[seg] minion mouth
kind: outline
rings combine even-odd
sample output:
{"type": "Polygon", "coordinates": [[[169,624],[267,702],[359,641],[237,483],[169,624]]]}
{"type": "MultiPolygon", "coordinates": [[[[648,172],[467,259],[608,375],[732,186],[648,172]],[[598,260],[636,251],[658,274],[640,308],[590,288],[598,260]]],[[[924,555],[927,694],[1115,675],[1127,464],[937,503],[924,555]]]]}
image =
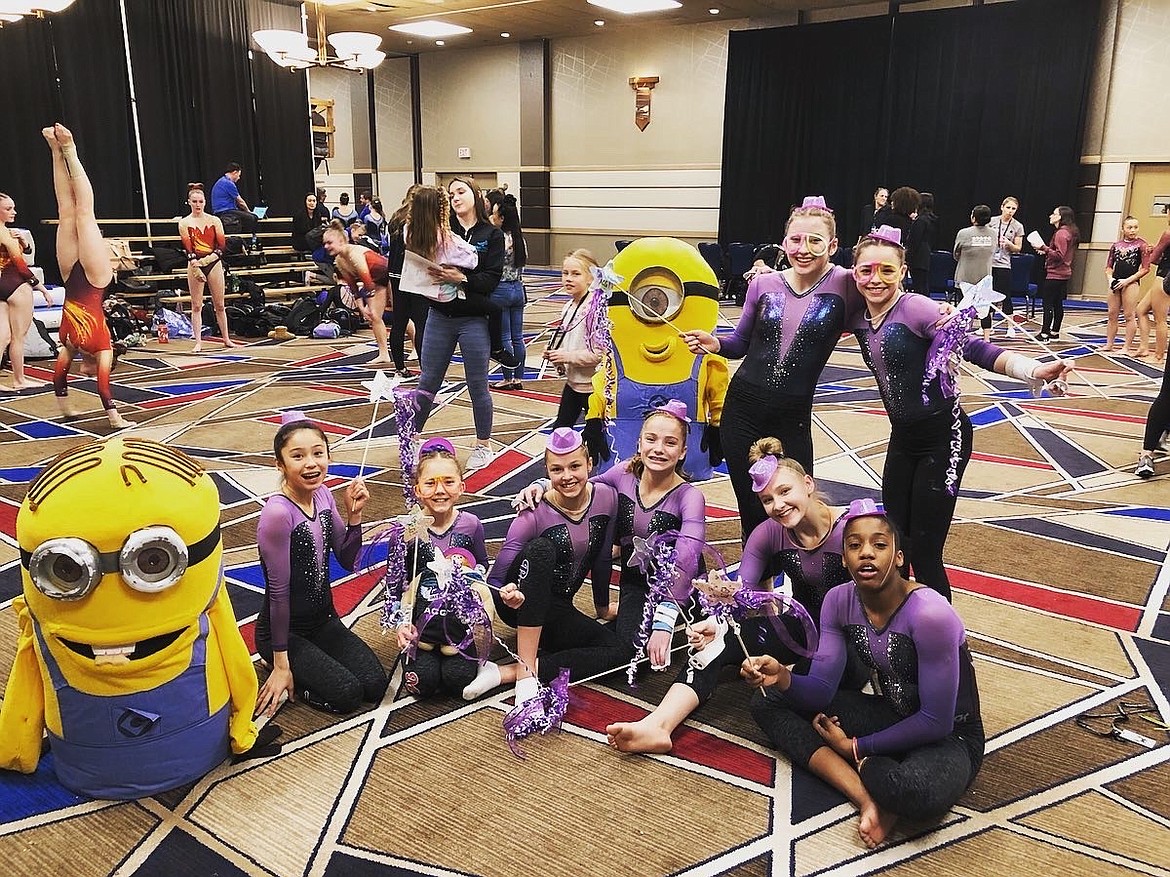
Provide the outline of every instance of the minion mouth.
{"type": "Polygon", "coordinates": [[[94,660],[96,664],[112,664],[143,659],[160,651],[175,642],[183,632],[183,628],[176,631],[149,638],[127,646],[103,647],[96,647],[62,638],[59,639],[67,648],[83,657],[94,660]]]}
{"type": "Polygon", "coordinates": [[[660,346],[654,347],[645,344],[641,345],[641,351],[645,359],[651,362],[660,362],[669,358],[674,346],[674,338],[667,338],[660,346]]]}

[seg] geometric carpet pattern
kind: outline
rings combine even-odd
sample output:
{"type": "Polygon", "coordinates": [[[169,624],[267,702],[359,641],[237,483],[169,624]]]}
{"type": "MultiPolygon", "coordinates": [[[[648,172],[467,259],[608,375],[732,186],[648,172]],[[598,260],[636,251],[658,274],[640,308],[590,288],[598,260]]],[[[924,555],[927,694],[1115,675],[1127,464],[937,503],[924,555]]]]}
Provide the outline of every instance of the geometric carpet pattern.
{"type": "MultiPolygon", "coordinates": [[[[504,746],[500,721],[511,703],[504,688],[477,702],[387,696],[383,703],[341,718],[290,703],[279,714],[285,747],[277,758],[219,767],[195,784],[132,803],[80,799],[56,783],[50,753],[31,777],[0,771],[0,859],[6,874],[273,875],[396,877],[403,875],[855,875],[1170,875],[1170,736],[1155,723],[1133,718],[1128,725],[1156,742],[1154,748],[1094,734],[1075,723],[1078,715],[1113,711],[1121,702],[1150,705],[1162,723],[1170,719],[1170,576],[1166,567],[1170,512],[1165,477],[1142,482],[1130,474],[1160,370],[1142,362],[1092,353],[1103,331],[1104,313],[1081,309],[1066,316],[1080,370],[1069,397],[1033,399],[1010,379],[973,372],[962,377],[963,404],[975,424],[975,446],[946,550],[956,606],[969,632],[988,737],[986,762],[970,790],[939,824],[900,824],[888,845],[868,852],[857,838],[855,810],[831,789],[775,756],[746,710],[751,690],[730,676],[711,701],[678,731],[671,755],[622,757],[605,746],[605,724],[644,715],[669,687],[682,656],[666,674],[643,673],[631,689],[622,674],[577,688],[562,731],[525,741],[523,760],[504,746]]],[[[375,424],[362,386],[373,349],[367,334],[332,341],[254,342],[234,351],[191,354],[189,341],[131,350],[116,372],[115,393],[136,434],[177,446],[203,463],[220,490],[228,592],[248,645],[264,588],[255,545],[256,521],[265,498],[277,488],[270,443],[283,409],[306,410],[332,437],[334,488],[358,473],[369,435],[367,529],[403,510],[392,411],[382,406],[375,424]]],[[[512,516],[507,499],[535,476],[562,382],[535,368],[563,299],[538,279],[526,315],[530,367],[521,392],[494,393],[497,460],[469,478],[463,505],[484,520],[490,554],[497,552],[512,516]]],[[[71,390],[93,415],[65,426],[58,421],[51,390],[0,397],[0,691],[12,665],[16,620],[8,605],[21,588],[13,521],[30,481],[49,458],[108,429],[89,380],[78,378],[71,390]]],[[[835,503],[878,494],[889,427],[879,397],[852,339],[843,339],[822,379],[814,414],[817,483],[835,503]]],[[[378,572],[334,570],[335,603],[346,620],[392,668],[397,648],[378,628],[378,572]]],[[[463,455],[473,442],[470,406],[456,358],[427,433],[451,436],[463,455]]],[[[737,512],[725,474],[699,484],[707,499],[708,535],[732,565],[739,556],[737,512]]],[[[1026,341],[1006,343],[1034,355],[1026,341]]]]}

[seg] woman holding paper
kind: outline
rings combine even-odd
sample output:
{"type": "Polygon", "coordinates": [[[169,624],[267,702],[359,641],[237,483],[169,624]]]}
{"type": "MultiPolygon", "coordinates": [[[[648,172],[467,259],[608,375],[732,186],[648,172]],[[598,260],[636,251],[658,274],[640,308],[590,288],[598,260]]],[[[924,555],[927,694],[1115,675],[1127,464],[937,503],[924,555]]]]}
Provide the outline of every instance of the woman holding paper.
{"type": "MultiPolygon", "coordinates": [[[[480,191],[473,181],[456,178],[449,183],[447,191],[452,218],[450,229],[478,252],[478,259],[474,269],[441,264],[428,270],[435,284],[454,284],[463,295],[446,302],[432,301],[427,324],[427,341],[420,355],[422,368],[419,384],[417,430],[423,429],[458,345],[463,361],[464,377],[471,399],[477,442],[466,464],[467,469],[479,469],[490,463],[493,457],[489,443],[492,429],[493,405],[488,383],[488,364],[493,351],[485,307],[502,276],[505,246],[503,232],[488,221],[480,191]]],[[[411,223],[417,233],[423,220],[421,213],[411,208],[411,223]]],[[[411,200],[416,205],[422,190],[411,200]]],[[[510,356],[506,365],[516,365],[510,356]]],[[[409,237],[406,249],[412,249],[409,237]]]]}
{"type": "Polygon", "coordinates": [[[389,269],[386,257],[365,247],[349,243],[345,229],[339,220],[335,220],[323,235],[323,245],[327,253],[334,258],[334,269],[339,278],[353,291],[358,308],[373,332],[379,355],[368,364],[374,366],[381,366],[393,364],[387,349],[387,329],[382,317],[389,305],[389,269]]]}
{"type": "Polygon", "coordinates": [[[1038,242],[1039,235],[1035,231],[1029,237],[1029,241],[1045,258],[1045,279],[1041,291],[1043,307],[1043,319],[1041,331],[1037,337],[1041,341],[1058,339],[1063,316],[1063,303],[1067,295],[1067,288],[1071,273],[1076,248],[1079,242],[1079,233],[1073,209],[1067,206],[1055,207],[1049,219],[1056,230],[1048,246],[1038,242]]]}

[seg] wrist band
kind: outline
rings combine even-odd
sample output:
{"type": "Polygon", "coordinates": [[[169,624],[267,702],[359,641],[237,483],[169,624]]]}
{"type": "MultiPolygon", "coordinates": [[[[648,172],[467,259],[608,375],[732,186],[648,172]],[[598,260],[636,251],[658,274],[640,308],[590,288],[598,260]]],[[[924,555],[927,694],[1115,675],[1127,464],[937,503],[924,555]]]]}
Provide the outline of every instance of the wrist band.
{"type": "Polygon", "coordinates": [[[1034,376],[1036,370],[1041,364],[1038,360],[1015,353],[1010,353],[1004,367],[1004,374],[1024,382],[1032,382],[1036,380],[1034,376]]]}
{"type": "Polygon", "coordinates": [[[652,629],[656,631],[673,631],[676,622],[679,614],[679,608],[672,602],[662,602],[656,606],[653,619],[652,629]]]}
{"type": "Polygon", "coordinates": [[[855,767],[860,768],[861,760],[859,757],[858,748],[858,738],[853,736],[851,745],[853,758],[855,765],[855,767]]]}
{"type": "Polygon", "coordinates": [[[189,262],[194,261],[198,258],[197,254],[193,252],[187,252],[187,259],[189,262]]]}

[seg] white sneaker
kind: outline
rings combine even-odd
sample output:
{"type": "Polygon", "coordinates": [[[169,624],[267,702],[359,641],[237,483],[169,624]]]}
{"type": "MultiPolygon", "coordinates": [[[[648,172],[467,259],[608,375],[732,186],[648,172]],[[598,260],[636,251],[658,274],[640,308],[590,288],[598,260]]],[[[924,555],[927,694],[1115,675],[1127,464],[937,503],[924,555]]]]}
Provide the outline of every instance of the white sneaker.
{"type": "Polygon", "coordinates": [[[494,459],[495,455],[488,446],[482,445],[476,445],[469,456],[465,467],[468,471],[482,469],[491,463],[494,459]]]}
{"type": "Polygon", "coordinates": [[[1017,332],[1014,319],[1009,317],[1007,321],[1006,336],[1010,338],[1016,336],[1017,332]]]}
{"type": "Polygon", "coordinates": [[[1170,451],[1170,432],[1164,432],[1161,437],[1158,443],[1158,449],[1165,451],[1170,451]]]}

